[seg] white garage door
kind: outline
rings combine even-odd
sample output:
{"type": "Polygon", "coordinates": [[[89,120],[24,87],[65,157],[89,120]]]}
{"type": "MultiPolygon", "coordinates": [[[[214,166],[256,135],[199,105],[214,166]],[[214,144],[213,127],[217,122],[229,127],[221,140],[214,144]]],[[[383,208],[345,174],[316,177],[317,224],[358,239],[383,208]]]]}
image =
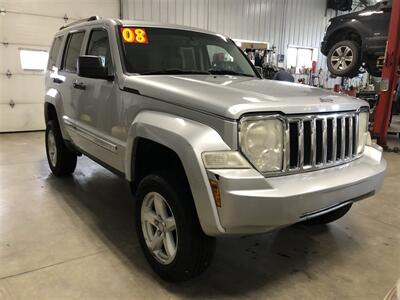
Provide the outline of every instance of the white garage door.
{"type": "Polygon", "coordinates": [[[95,15],[106,17],[119,17],[119,0],[0,0],[0,132],[12,132],[17,131],[40,130],[45,128],[43,113],[44,89],[44,78],[43,71],[39,69],[44,65],[50,47],[55,33],[65,23],[64,16],[69,22],[95,15]]]}

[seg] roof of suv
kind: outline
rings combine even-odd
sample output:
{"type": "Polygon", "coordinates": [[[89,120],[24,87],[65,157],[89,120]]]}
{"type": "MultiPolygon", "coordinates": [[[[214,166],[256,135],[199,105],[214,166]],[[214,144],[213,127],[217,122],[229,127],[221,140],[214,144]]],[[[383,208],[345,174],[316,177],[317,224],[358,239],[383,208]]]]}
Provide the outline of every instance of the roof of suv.
{"type": "Polygon", "coordinates": [[[124,26],[135,26],[148,27],[165,28],[182,30],[200,32],[215,35],[217,33],[197,28],[186,26],[172,24],[157,22],[153,22],[141,20],[124,20],[112,18],[101,18],[97,16],[93,16],[88,18],[76,21],[65,25],[61,27],[59,32],[62,33],[91,25],[106,24],[111,26],[115,26],[119,25],[124,26]]]}

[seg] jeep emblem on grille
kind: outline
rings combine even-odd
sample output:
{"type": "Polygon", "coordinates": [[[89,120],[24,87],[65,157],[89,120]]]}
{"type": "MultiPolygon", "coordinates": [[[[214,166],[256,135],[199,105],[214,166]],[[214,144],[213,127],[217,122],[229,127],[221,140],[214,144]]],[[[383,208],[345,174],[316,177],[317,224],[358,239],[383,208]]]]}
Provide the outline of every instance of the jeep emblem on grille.
{"type": "Polygon", "coordinates": [[[320,97],[320,102],[325,103],[332,103],[334,100],[332,98],[326,97],[320,97]]]}

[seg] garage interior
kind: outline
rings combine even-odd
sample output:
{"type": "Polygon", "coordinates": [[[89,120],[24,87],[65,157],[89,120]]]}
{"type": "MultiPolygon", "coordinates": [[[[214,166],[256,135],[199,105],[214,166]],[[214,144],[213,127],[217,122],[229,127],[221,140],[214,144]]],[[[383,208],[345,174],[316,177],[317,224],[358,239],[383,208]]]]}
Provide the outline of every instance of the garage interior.
{"type": "Polygon", "coordinates": [[[74,0],[0,0],[0,299],[184,299],[188,298],[255,299],[383,299],[400,278],[400,199],[398,193],[400,174],[400,122],[397,85],[399,78],[399,26],[394,41],[388,41],[386,60],[379,65],[382,76],[371,76],[362,65],[357,77],[333,76],[328,70],[326,56],[321,53],[320,48],[329,19],[363,9],[368,1],[352,1],[350,9],[334,9],[329,3],[336,1],[306,0],[74,0]],[[348,214],[334,223],[313,227],[297,224],[261,235],[218,238],[214,259],[209,268],[197,278],[178,284],[165,282],[153,273],[140,248],[133,219],[134,202],[129,183],[84,156],[79,157],[76,171],[71,177],[57,178],[50,173],[45,152],[44,88],[46,67],[52,40],[61,25],[95,15],[107,18],[142,20],[190,26],[224,34],[232,38],[251,60],[262,53],[266,61],[261,72],[267,80],[281,67],[291,73],[295,82],[366,99],[371,107],[370,129],[373,140],[383,147],[387,168],[382,189],[371,198],[355,204],[348,214]]]}

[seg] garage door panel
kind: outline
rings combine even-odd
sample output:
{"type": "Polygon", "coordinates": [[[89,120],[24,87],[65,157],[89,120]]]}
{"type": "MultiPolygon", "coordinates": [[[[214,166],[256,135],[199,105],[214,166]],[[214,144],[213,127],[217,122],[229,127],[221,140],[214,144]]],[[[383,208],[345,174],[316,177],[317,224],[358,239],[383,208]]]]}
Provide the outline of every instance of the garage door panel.
{"type": "Polygon", "coordinates": [[[0,78],[0,103],[8,103],[12,98],[15,103],[23,102],[36,103],[43,103],[45,94],[44,90],[46,85],[44,85],[45,79],[43,75],[15,75],[9,79],[5,78],[0,78]]]}
{"type": "Polygon", "coordinates": [[[3,18],[3,24],[4,30],[3,34],[5,39],[9,42],[19,44],[19,43],[28,44],[50,46],[54,35],[64,23],[61,19],[45,18],[41,18],[36,16],[13,14],[7,14],[3,18]]]}
{"type": "Polygon", "coordinates": [[[67,1],[63,0],[2,0],[2,5],[9,10],[14,10],[40,14],[53,15],[62,17],[66,13],[71,18],[84,18],[90,15],[97,15],[105,17],[118,17],[119,9],[119,0],[87,0],[83,1],[79,0],[71,0],[67,1]]]}
{"type": "Polygon", "coordinates": [[[45,128],[44,121],[43,104],[17,104],[12,108],[6,104],[0,104],[0,127],[2,132],[26,131],[27,130],[42,130],[45,128]]]}
{"type": "Polygon", "coordinates": [[[0,132],[35,130],[44,129],[43,113],[44,91],[44,72],[23,70],[20,61],[20,49],[33,49],[49,51],[50,46],[55,34],[65,23],[63,17],[66,13],[69,18],[68,22],[94,15],[99,15],[105,17],[118,17],[119,11],[119,0],[68,0],[1,0],[1,7],[6,9],[6,14],[0,17],[0,41],[6,41],[10,44],[6,47],[0,43],[0,132]],[[13,75],[9,79],[4,75],[9,69],[13,75]],[[10,107],[9,103],[11,98],[15,104],[14,108],[10,107]]]}

